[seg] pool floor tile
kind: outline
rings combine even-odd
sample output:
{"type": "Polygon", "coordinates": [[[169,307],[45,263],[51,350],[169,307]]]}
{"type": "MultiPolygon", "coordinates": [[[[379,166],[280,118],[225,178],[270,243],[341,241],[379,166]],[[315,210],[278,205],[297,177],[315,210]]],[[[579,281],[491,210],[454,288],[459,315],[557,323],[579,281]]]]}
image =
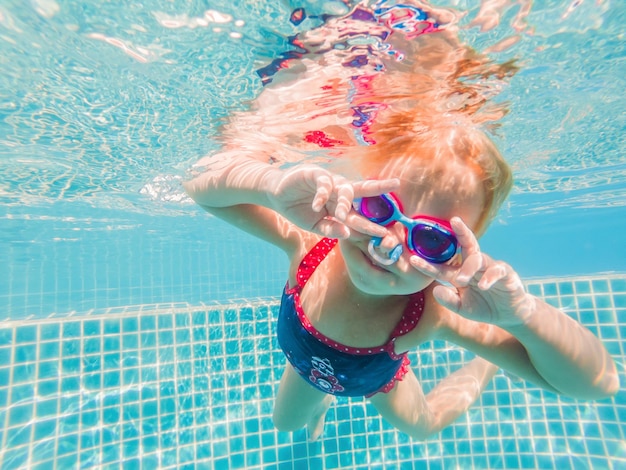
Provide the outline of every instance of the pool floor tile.
{"type": "MultiPolygon", "coordinates": [[[[560,398],[498,373],[479,403],[447,429],[425,443],[414,442],[385,423],[370,404],[361,399],[338,399],[329,411],[324,436],[317,443],[308,443],[307,432],[284,433],[274,430],[271,419],[272,400],[285,361],[273,335],[278,306],[276,301],[264,301],[253,304],[219,307],[143,306],[81,316],[2,323],[0,332],[0,374],[1,468],[58,468],[134,468],[146,466],[167,469],[191,468],[228,469],[305,468],[327,469],[342,468],[550,468],[569,469],[626,466],[626,393],[621,391],[612,399],[589,403],[560,398]]],[[[528,290],[566,308],[567,312],[599,334],[624,371],[625,326],[623,314],[626,284],[620,277],[602,276],[591,279],[551,279],[528,282],[528,290]]],[[[419,379],[426,390],[472,356],[443,342],[435,342],[409,354],[419,379]]]]}

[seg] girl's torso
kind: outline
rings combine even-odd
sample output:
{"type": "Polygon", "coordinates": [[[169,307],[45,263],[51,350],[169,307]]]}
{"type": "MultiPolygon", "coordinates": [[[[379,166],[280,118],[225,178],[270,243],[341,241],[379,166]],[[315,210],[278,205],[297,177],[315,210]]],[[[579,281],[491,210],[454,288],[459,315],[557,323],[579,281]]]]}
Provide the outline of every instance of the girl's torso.
{"type": "MultiPolygon", "coordinates": [[[[358,291],[351,282],[344,266],[339,248],[335,247],[317,267],[302,290],[299,297],[302,308],[312,326],[323,335],[347,346],[362,348],[386,345],[404,316],[416,316],[407,309],[411,296],[371,296],[358,291]]],[[[395,338],[394,350],[397,355],[416,347],[420,344],[433,338],[437,316],[434,300],[429,286],[423,292],[423,306],[416,326],[408,333],[395,338]]],[[[296,275],[300,262],[296,256],[291,271],[289,286],[296,286],[296,275]]]]}

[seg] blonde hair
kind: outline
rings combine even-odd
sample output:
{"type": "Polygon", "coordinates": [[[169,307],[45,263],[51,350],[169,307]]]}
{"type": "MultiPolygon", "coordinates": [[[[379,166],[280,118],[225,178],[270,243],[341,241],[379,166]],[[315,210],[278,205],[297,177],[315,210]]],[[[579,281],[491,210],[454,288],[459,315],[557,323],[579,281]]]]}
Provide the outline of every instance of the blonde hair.
{"type": "Polygon", "coordinates": [[[416,53],[412,61],[407,59],[406,67],[389,74],[380,74],[373,79],[366,93],[356,95],[352,104],[384,103],[367,131],[371,146],[358,148],[360,168],[378,171],[398,159],[426,162],[432,177],[445,174],[446,166],[453,162],[463,165],[474,172],[480,179],[484,193],[484,208],[474,230],[477,235],[483,234],[513,187],[512,170],[484,130],[493,131],[499,127],[498,121],[508,113],[508,103],[495,103],[491,100],[498,92],[502,84],[517,72],[518,68],[514,61],[495,63],[468,46],[462,44],[451,34],[421,35],[413,41],[416,53]]]}
{"type": "Polygon", "coordinates": [[[461,164],[477,175],[482,184],[484,206],[478,221],[473,229],[477,235],[483,234],[511,190],[513,182],[511,169],[490,138],[474,124],[463,116],[458,114],[416,114],[414,110],[389,112],[379,120],[372,128],[373,145],[360,149],[359,164],[360,170],[365,173],[375,174],[395,160],[427,162],[428,173],[425,177],[440,179],[447,166],[453,163],[461,164]]]}

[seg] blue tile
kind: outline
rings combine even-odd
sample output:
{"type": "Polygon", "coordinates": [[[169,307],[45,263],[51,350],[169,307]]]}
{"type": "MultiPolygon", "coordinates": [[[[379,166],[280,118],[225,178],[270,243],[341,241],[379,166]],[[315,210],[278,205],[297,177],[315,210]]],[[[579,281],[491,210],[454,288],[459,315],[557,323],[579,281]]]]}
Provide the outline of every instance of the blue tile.
{"type": "Polygon", "coordinates": [[[111,463],[116,462],[120,460],[120,451],[119,446],[114,445],[102,446],[101,458],[103,463],[111,463]]]}
{"type": "Polygon", "coordinates": [[[189,329],[176,329],[175,331],[176,343],[179,344],[189,343],[191,338],[190,331],[189,329]]]}
{"type": "Polygon", "coordinates": [[[105,319],[103,323],[104,325],[103,330],[104,334],[111,335],[111,334],[115,335],[120,333],[121,329],[120,319],[105,319]]]}
{"type": "Polygon", "coordinates": [[[100,419],[100,411],[88,411],[81,413],[81,423],[83,427],[95,427],[99,423],[100,419]]]}
{"type": "Polygon", "coordinates": [[[26,468],[26,466],[28,459],[28,452],[24,448],[10,449],[10,448],[3,452],[3,467],[10,469],[26,468]]]}
{"type": "Polygon", "coordinates": [[[221,311],[218,310],[208,311],[208,323],[211,324],[218,324],[222,323],[222,318],[223,316],[221,311]]]}
{"type": "Polygon", "coordinates": [[[175,320],[177,328],[178,327],[185,327],[190,325],[190,318],[189,314],[183,313],[177,313],[175,316],[175,320]]]}
{"type": "MultiPolygon", "coordinates": [[[[0,348],[0,364],[4,364],[7,365],[11,363],[12,348],[8,347],[2,347],[4,348],[0,348]]],[[[4,383],[9,383],[7,382],[1,382],[4,383]]]]}
{"type": "Polygon", "coordinates": [[[114,369],[115,370],[120,367],[120,359],[121,357],[119,352],[114,353],[105,354],[101,357],[103,357],[103,368],[106,370],[114,369]]]}
{"type": "Polygon", "coordinates": [[[104,373],[103,386],[105,388],[113,388],[117,389],[120,384],[120,371],[113,371],[104,373]]]}
{"type": "Polygon", "coordinates": [[[59,379],[54,379],[52,380],[45,380],[37,383],[37,392],[40,396],[45,397],[51,395],[55,395],[59,393],[59,379]]]}
{"type": "Polygon", "coordinates": [[[9,390],[5,388],[0,388],[0,410],[5,409],[8,405],[8,400],[9,390]]]}
{"type": "Polygon", "coordinates": [[[98,335],[100,334],[100,330],[101,324],[100,320],[88,320],[83,323],[83,335],[86,336],[91,336],[98,335]]]}
{"type": "Polygon", "coordinates": [[[91,373],[83,376],[83,384],[86,389],[91,390],[97,390],[101,389],[102,385],[102,373],[91,373]]]}
{"type": "Polygon", "coordinates": [[[32,364],[14,365],[13,370],[13,374],[12,383],[34,382],[36,375],[36,364],[32,364]]]}
{"type": "Polygon", "coordinates": [[[603,280],[595,280],[591,281],[592,289],[595,293],[605,293],[609,292],[609,284],[607,280],[601,279],[603,280]]]}
{"type": "Polygon", "coordinates": [[[122,463],[122,468],[125,470],[135,470],[141,468],[142,460],[140,459],[131,459],[127,460],[129,456],[134,456],[138,454],[139,445],[137,441],[133,441],[132,443],[124,443],[124,459],[122,463]]]}
{"type": "Polygon", "coordinates": [[[45,379],[49,379],[58,377],[60,369],[58,360],[39,362],[38,375],[39,380],[45,379]]]}
{"type": "Polygon", "coordinates": [[[142,403],[142,415],[144,418],[149,417],[154,417],[158,415],[158,402],[153,400],[149,400],[151,401],[146,401],[142,403]]]}
{"type": "Polygon", "coordinates": [[[83,341],[83,354],[96,354],[100,352],[101,345],[101,341],[99,337],[94,338],[85,338],[83,341]]]}
{"type": "Polygon", "coordinates": [[[56,434],[57,424],[58,423],[57,419],[52,419],[44,420],[38,419],[35,425],[33,436],[35,441],[40,441],[46,438],[52,437],[56,434]]]}
{"type": "Polygon", "coordinates": [[[166,314],[162,314],[157,317],[158,319],[158,328],[161,329],[171,329],[173,326],[173,319],[172,315],[166,314]]]}
{"type": "Polygon", "coordinates": [[[125,385],[133,385],[139,382],[139,369],[132,368],[130,369],[123,369],[122,372],[122,384],[125,385]]]}
{"type": "Polygon", "coordinates": [[[67,469],[75,467],[78,461],[78,454],[69,454],[69,455],[62,457],[57,460],[57,464],[58,468],[67,468],[67,469]]]}
{"type": "Polygon", "coordinates": [[[67,357],[76,356],[80,354],[80,340],[64,340],[62,343],[62,356],[67,357]]]}
{"type": "Polygon", "coordinates": [[[193,331],[193,341],[196,342],[206,342],[208,338],[208,333],[206,327],[201,327],[203,328],[194,328],[193,331]]]}
{"type": "Polygon", "coordinates": [[[118,336],[108,336],[103,338],[103,351],[108,352],[119,351],[120,349],[120,337],[118,336]]]}
{"type": "Polygon", "coordinates": [[[8,422],[10,426],[15,426],[22,425],[28,422],[33,417],[34,411],[34,406],[31,402],[26,404],[15,404],[8,410],[9,418],[8,422]]]}
{"type": "Polygon", "coordinates": [[[138,331],[139,327],[138,322],[138,318],[136,317],[129,317],[127,318],[123,318],[122,321],[122,331],[125,333],[133,333],[138,331]]]}
{"type": "MultiPolygon", "coordinates": [[[[51,323],[49,324],[42,324],[40,327],[40,340],[43,341],[52,340],[56,340],[60,338],[60,323],[51,323]]],[[[0,329],[0,344],[2,344],[1,338],[3,334],[0,329]]]]}
{"type": "Polygon", "coordinates": [[[122,337],[123,350],[137,349],[139,344],[139,338],[138,334],[134,333],[134,334],[130,333],[132,334],[124,334],[122,337]]]}
{"type": "Polygon", "coordinates": [[[207,459],[211,458],[212,454],[211,453],[211,447],[208,443],[204,445],[198,445],[196,448],[196,457],[195,455],[196,460],[200,460],[207,459]]]}
{"type": "Polygon", "coordinates": [[[203,311],[201,312],[196,312],[192,313],[192,323],[193,325],[202,326],[206,325],[207,321],[207,313],[203,311]]]}
{"type": "Polygon", "coordinates": [[[36,344],[19,344],[14,347],[13,363],[30,362],[36,359],[36,344]]]}
{"type": "Polygon", "coordinates": [[[8,346],[12,344],[13,344],[13,329],[11,328],[4,328],[0,329],[0,346],[8,346]]]}
{"type": "MultiPolygon", "coordinates": [[[[619,309],[621,309],[626,308],[626,294],[615,294],[613,297],[615,307],[619,309]]],[[[624,318],[622,317],[617,317],[620,318],[624,318]]]]}
{"type": "Polygon", "coordinates": [[[56,341],[52,342],[46,342],[40,343],[39,348],[39,360],[43,360],[56,358],[60,356],[60,351],[59,342],[56,341]]]}
{"type": "Polygon", "coordinates": [[[154,364],[157,362],[158,355],[158,351],[155,349],[142,349],[141,354],[141,362],[143,366],[154,364]]]}
{"type": "Polygon", "coordinates": [[[82,373],[99,371],[102,369],[102,365],[100,356],[84,356],[82,360],[83,363],[82,368],[82,373]]]}
{"type": "Polygon", "coordinates": [[[155,330],[156,328],[157,323],[156,319],[157,317],[150,315],[145,315],[147,316],[142,316],[140,319],[141,330],[143,331],[150,330],[155,330]]]}
{"type": "Polygon", "coordinates": [[[162,347],[166,345],[170,345],[174,344],[174,339],[173,341],[174,336],[172,331],[164,330],[166,331],[159,331],[158,336],[158,340],[160,347],[162,347]]]}
{"type": "Polygon", "coordinates": [[[74,321],[63,322],[63,338],[79,338],[81,335],[81,326],[80,322],[74,321]]]}
{"type": "Polygon", "coordinates": [[[19,344],[20,343],[33,343],[37,341],[37,326],[33,325],[28,325],[30,326],[25,326],[17,327],[15,331],[15,342],[19,344]]]}
{"type": "Polygon", "coordinates": [[[156,332],[152,331],[147,332],[143,331],[141,333],[141,343],[142,347],[155,347],[157,344],[157,336],[156,332]]]}
{"type": "Polygon", "coordinates": [[[217,326],[210,326],[208,330],[209,334],[209,340],[211,341],[215,341],[220,340],[224,338],[224,331],[221,325],[217,326]]]}
{"type": "Polygon", "coordinates": [[[591,293],[591,283],[588,281],[577,281],[573,284],[575,284],[576,293],[579,294],[591,293]]]}

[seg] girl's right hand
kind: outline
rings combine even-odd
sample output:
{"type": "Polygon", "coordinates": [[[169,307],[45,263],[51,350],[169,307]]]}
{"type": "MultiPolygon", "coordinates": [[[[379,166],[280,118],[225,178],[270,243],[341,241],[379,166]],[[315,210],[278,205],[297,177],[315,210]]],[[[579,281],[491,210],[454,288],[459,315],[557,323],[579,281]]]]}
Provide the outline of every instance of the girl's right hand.
{"type": "Polygon", "coordinates": [[[303,165],[281,172],[277,178],[270,199],[273,209],[301,228],[331,238],[348,238],[352,229],[370,236],[383,237],[387,233],[385,228],[370,221],[358,214],[353,208],[353,201],[357,198],[377,195],[396,190],[400,181],[396,179],[380,180],[372,180],[353,182],[320,167],[312,165],[303,165]]]}

